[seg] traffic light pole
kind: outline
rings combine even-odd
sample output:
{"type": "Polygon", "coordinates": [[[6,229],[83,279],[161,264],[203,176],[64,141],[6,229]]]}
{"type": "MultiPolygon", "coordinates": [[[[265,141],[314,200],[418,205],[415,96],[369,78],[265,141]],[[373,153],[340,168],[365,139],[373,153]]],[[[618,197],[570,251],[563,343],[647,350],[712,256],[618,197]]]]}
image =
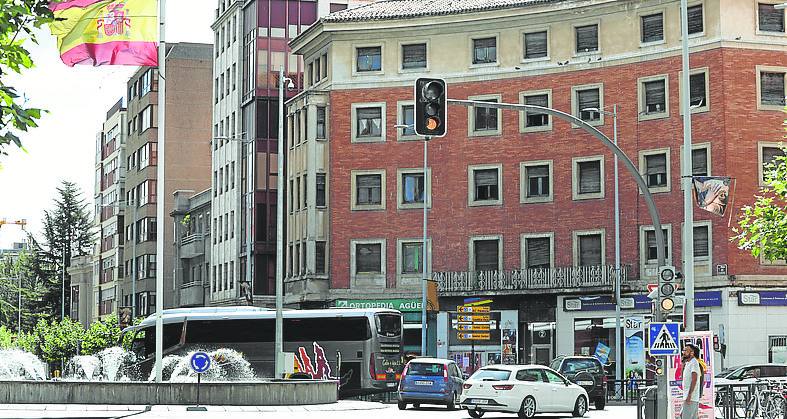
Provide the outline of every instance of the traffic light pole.
{"type": "Polygon", "coordinates": [[[423,231],[422,254],[422,285],[421,289],[422,293],[421,316],[421,356],[427,356],[427,303],[428,277],[428,263],[429,257],[427,231],[427,219],[428,207],[431,201],[430,191],[428,180],[429,180],[427,163],[428,153],[428,143],[431,137],[424,135],[423,146],[423,165],[424,187],[423,212],[423,231]]]}

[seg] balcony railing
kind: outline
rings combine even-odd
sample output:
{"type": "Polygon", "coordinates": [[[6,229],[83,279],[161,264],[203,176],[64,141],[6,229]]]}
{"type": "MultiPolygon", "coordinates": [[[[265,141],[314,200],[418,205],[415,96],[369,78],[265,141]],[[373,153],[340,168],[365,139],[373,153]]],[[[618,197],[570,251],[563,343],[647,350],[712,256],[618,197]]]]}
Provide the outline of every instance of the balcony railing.
{"type": "MultiPolygon", "coordinates": [[[[614,264],[601,266],[580,266],[528,269],[505,271],[436,272],[432,273],[432,279],[438,282],[438,293],[445,294],[475,292],[504,293],[510,293],[520,291],[527,291],[593,289],[613,289],[615,283],[616,271],[614,264]]],[[[622,285],[628,281],[628,266],[622,265],[620,275],[622,285]]]]}
{"type": "Polygon", "coordinates": [[[202,233],[194,233],[185,236],[181,239],[180,258],[185,259],[192,258],[203,255],[205,253],[204,244],[203,240],[204,236],[202,233]]]}

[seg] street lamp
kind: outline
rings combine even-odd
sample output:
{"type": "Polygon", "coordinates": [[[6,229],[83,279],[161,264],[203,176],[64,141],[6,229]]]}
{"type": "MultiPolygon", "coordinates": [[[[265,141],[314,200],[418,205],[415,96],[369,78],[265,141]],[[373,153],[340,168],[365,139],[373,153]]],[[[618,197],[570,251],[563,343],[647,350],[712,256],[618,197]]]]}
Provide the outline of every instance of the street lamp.
{"type": "Polygon", "coordinates": [[[132,233],[131,237],[132,243],[132,254],[131,273],[132,319],[132,325],[137,316],[136,291],[136,279],[137,275],[136,268],[136,253],[137,231],[136,225],[137,221],[137,206],[134,200],[129,199],[128,201],[122,201],[112,204],[104,204],[100,205],[101,208],[112,207],[110,208],[126,209],[130,207],[132,210],[132,221],[131,219],[132,233]]]}
{"type": "Polygon", "coordinates": [[[276,294],[275,298],[276,312],[275,335],[275,345],[274,349],[275,361],[274,378],[283,378],[284,370],[283,343],[283,317],[282,313],[283,299],[283,245],[284,239],[283,235],[284,177],[283,169],[284,165],[284,104],[285,96],[284,92],[285,82],[290,90],[295,87],[292,79],[285,76],[284,65],[279,68],[278,88],[279,122],[278,130],[277,195],[277,215],[276,268],[276,294]]]}
{"type": "MultiPolygon", "coordinates": [[[[424,136],[423,147],[423,167],[424,185],[423,216],[422,267],[422,278],[421,297],[422,301],[421,318],[421,356],[427,356],[427,288],[428,284],[427,265],[428,258],[427,237],[427,206],[431,199],[428,192],[427,159],[428,142],[430,137],[424,136]]],[[[394,127],[403,129],[412,128],[414,124],[398,124],[394,127]]]]}
{"type": "Polygon", "coordinates": [[[247,207],[246,226],[247,236],[246,277],[245,279],[249,286],[246,291],[248,296],[246,298],[253,303],[252,259],[253,255],[253,249],[252,244],[253,240],[252,229],[252,222],[254,203],[254,166],[256,162],[255,140],[246,138],[246,132],[242,132],[238,135],[230,136],[218,136],[213,138],[212,141],[238,141],[242,144],[250,144],[250,151],[247,160],[247,167],[248,171],[247,178],[247,207]]]}
{"type": "MultiPolygon", "coordinates": [[[[614,157],[614,213],[615,235],[615,315],[616,363],[615,373],[616,385],[616,396],[620,398],[621,394],[622,367],[620,352],[620,348],[624,347],[621,341],[621,322],[620,291],[621,284],[620,275],[621,271],[620,254],[620,220],[619,197],[618,168],[618,157],[616,153],[614,157]]],[[[601,113],[613,116],[613,142],[616,147],[618,143],[617,116],[617,104],[614,103],[612,112],[597,108],[586,108],[581,111],[601,113]]]]}

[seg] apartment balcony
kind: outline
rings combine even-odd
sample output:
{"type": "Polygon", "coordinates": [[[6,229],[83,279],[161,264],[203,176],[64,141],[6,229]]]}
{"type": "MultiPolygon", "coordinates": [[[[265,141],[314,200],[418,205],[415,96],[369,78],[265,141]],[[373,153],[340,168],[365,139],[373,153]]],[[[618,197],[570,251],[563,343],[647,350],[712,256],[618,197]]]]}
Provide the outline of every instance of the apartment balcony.
{"type": "Polygon", "coordinates": [[[188,259],[204,255],[205,251],[204,240],[204,235],[201,233],[195,233],[184,236],[181,240],[180,253],[180,259],[188,259]]]}
{"type": "MultiPolygon", "coordinates": [[[[438,284],[438,292],[440,296],[459,296],[479,294],[491,295],[584,292],[614,291],[616,272],[614,264],[604,266],[576,266],[505,271],[451,272],[433,272],[432,277],[438,284]]],[[[622,265],[620,274],[622,286],[628,282],[628,266],[622,265]]]]}
{"type": "Polygon", "coordinates": [[[193,281],[193,282],[182,284],[179,291],[180,295],[179,303],[180,307],[204,306],[204,289],[201,281],[193,281]]]}

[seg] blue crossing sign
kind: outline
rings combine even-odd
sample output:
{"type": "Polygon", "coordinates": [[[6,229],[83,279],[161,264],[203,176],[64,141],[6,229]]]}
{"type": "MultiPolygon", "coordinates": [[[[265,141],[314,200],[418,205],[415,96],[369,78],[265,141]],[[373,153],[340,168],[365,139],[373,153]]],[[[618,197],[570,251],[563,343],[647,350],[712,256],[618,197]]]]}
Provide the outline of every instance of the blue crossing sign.
{"type": "Polygon", "coordinates": [[[211,366],[211,361],[210,357],[207,353],[199,351],[193,354],[190,360],[191,369],[195,372],[199,374],[206,372],[211,366]]]}
{"type": "Polygon", "coordinates": [[[680,323],[669,322],[661,323],[651,322],[649,325],[649,344],[648,346],[650,354],[654,356],[677,355],[680,353],[679,343],[679,329],[680,323]]]}

